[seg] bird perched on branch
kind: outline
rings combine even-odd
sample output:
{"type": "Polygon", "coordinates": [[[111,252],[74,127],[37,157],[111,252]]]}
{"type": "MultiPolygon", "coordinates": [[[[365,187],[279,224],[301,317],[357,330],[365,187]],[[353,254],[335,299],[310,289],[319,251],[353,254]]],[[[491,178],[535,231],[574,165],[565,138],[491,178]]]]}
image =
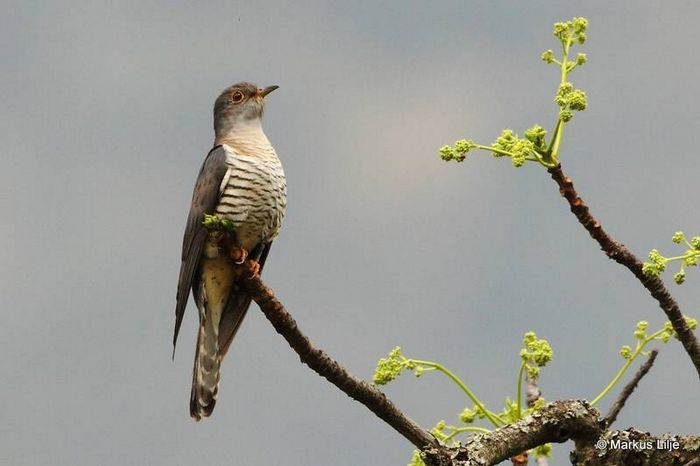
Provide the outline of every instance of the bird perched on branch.
{"type": "Polygon", "coordinates": [[[236,283],[236,266],[250,260],[254,270],[260,271],[268,255],[273,240],[278,234],[286,207],[286,180],[280,160],[261,127],[266,96],[279,86],[260,87],[243,81],[225,89],[214,103],[214,146],[205,158],[194,187],[191,206],[184,234],[181,266],[177,291],[176,318],[173,342],[174,348],[191,289],[198,309],[200,323],[194,362],[190,407],[190,414],[196,420],[211,415],[217,398],[221,362],[243,320],[252,299],[236,283]]]}

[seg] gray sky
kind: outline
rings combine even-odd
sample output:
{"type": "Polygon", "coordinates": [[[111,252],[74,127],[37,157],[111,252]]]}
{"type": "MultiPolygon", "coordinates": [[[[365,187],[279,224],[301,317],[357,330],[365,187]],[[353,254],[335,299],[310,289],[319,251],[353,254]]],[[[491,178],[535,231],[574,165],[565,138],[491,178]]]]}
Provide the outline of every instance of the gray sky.
{"type": "MultiPolygon", "coordinates": [[[[223,367],[219,402],[212,418],[195,424],[187,413],[196,325],[194,306],[188,308],[174,364],[170,359],[175,294],[182,234],[195,176],[212,140],[211,106],[220,89],[240,80],[281,86],[268,100],[265,129],[284,162],[290,188],[286,222],[266,266],[265,277],[311,339],[360,376],[370,378],[377,359],[397,344],[410,356],[440,361],[465,377],[471,388],[496,410],[514,389],[521,335],[531,328],[554,344],[555,358],[540,380],[546,399],[594,397],[620,367],[619,346],[634,343],[631,333],[637,320],[649,320],[653,329],[664,323],[662,312],[628,271],[607,260],[577,223],[544,170],[534,165],[515,170],[509,163],[480,153],[461,165],[442,163],[435,149],[464,136],[489,144],[504,126],[521,131],[535,123],[552,127],[557,70],[538,61],[541,51],[555,47],[551,23],[581,15],[589,18],[588,64],[573,74],[572,81],[588,92],[590,108],[568,125],[562,156],[564,167],[594,212],[613,235],[643,256],[653,247],[672,253],[672,232],[700,233],[697,217],[698,135],[700,131],[698,2],[552,2],[230,2],[2,2],[0,21],[0,135],[2,142],[0,250],[0,369],[0,462],[4,465],[344,465],[402,465],[413,449],[402,437],[303,365],[256,308],[252,309],[223,367]]],[[[677,342],[664,346],[656,365],[623,412],[617,426],[660,432],[698,433],[698,378],[677,342]]],[[[418,380],[406,375],[385,389],[389,396],[426,428],[443,418],[453,423],[466,401],[450,383],[432,372],[418,380]]],[[[671,286],[685,313],[698,315],[700,271],[691,270],[686,286],[671,286]]],[[[569,447],[558,447],[556,464],[565,464],[569,447]]]]}

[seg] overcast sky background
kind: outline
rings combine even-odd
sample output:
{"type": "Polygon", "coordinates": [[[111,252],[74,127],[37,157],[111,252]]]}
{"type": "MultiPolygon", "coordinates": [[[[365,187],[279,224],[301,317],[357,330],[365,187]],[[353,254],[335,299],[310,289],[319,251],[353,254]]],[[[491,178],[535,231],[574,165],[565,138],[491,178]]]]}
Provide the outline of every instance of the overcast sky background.
{"type": "MultiPolygon", "coordinates": [[[[456,372],[495,410],[514,391],[521,335],[531,329],[552,342],[556,358],[542,374],[541,385],[546,399],[593,398],[620,367],[619,346],[635,343],[631,334],[638,319],[661,327],[665,316],[629,271],[608,260],[571,215],[545,170],[533,164],[517,169],[482,152],[461,165],[442,163],[435,150],[464,136],[489,144],[505,126],[520,132],[537,122],[551,129],[557,109],[552,100],[558,81],[557,69],[538,60],[542,51],[556,46],[551,23],[577,16],[589,17],[588,64],[574,73],[571,80],[589,94],[589,108],[567,127],[562,153],[563,166],[606,229],[641,256],[655,247],[670,255],[680,250],[669,239],[676,229],[698,235],[698,148],[700,121],[698,2],[607,1],[507,2],[224,2],[0,2],[0,137],[2,142],[0,178],[0,342],[0,463],[7,466],[82,465],[403,465],[413,447],[379,419],[304,366],[257,309],[252,308],[223,366],[220,396],[213,417],[197,424],[188,417],[188,404],[197,319],[194,305],[189,304],[174,364],[170,359],[175,295],[183,229],[195,177],[213,139],[211,109],[215,98],[225,86],[243,80],[281,87],[269,97],[264,127],[284,163],[289,185],[287,218],[266,265],[265,277],[311,339],[359,376],[370,378],[377,359],[399,344],[409,356],[440,361],[456,372]]],[[[698,378],[687,356],[675,341],[663,346],[657,364],[629,402],[616,425],[655,432],[698,433],[698,378]]],[[[440,375],[431,373],[417,380],[408,374],[385,389],[406,413],[428,428],[443,418],[453,423],[466,402],[460,392],[440,375]]],[[[700,317],[700,270],[690,270],[687,285],[671,287],[684,312],[700,317]]],[[[569,446],[557,447],[556,464],[566,464],[569,446]]]]}

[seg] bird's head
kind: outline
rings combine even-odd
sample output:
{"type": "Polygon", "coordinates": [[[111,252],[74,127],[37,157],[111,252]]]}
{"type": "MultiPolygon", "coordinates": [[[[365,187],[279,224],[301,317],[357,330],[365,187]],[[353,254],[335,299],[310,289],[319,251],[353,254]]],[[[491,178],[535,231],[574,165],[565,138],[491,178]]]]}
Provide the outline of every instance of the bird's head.
{"type": "Polygon", "coordinates": [[[241,82],[225,89],[215,101],[214,110],[214,126],[217,137],[222,136],[227,133],[235,132],[237,128],[247,127],[252,124],[259,125],[261,119],[264,111],[264,100],[267,95],[278,88],[278,86],[269,86],[265,88],[260,88],[254,84],[246,82],[241,82]]]}

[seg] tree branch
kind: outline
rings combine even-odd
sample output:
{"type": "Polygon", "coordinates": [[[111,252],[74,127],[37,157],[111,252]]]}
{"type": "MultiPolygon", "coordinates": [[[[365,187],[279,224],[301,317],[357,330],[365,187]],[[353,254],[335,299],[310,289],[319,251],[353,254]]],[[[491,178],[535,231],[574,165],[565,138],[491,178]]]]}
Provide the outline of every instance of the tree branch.
{"type": "Polygon", "coordinates": [[[349,396],[362,404],[387,423],[419,449],[437,445],[435,438],[409,418],[375,386],[349,373],[343,366],[317,347],[301,332],[293,318],[273,293],[261,280],[259,275],[253,273],[249,262],[238,268],[240,284],[246,289],[279,334],[283,336],[288,343],[300,357],[301,361],[332,383],[349,396]]]}
{"type": "Polygon", "coordinates": [[[599,437],[603,429],[598,412],[585,401],[575,400],[565,400],[552,403],[539,411],[518,421],[487,434],[479,434],[468,439],[464,445],[456,448],[432,447],[424,450],[426,464],[430,466],[490,466],[501,462],[519,453],[549,442],[561,443],[570,439],[578,439],[591,443],[599,437]]]}
{"type": "Polygon", "coordinates": [[[623,465],[646,466],[685,466],[700,463],[700,437],[681,436],[666,434],[658,437],[632,429],[624,431],[607,431],[601,437],[599,442],[605,442],[606,447],[602,448],[597,443],[585,442],[576,442],[576,450],[571,455],[572,466],[600,466],[623,465]]]}
{"type": "Polygon", "coordinates": [[[646,375],[651,368],[658,354],[658,350],[654,349],[649,356],[647,360],[639,369],[631,381],[625,386],[616,400],[613,404],[609,412],[605,418],[606,424],[608,426],[612,425],[629,397],[632,394],[642,377],[646,375]]]}
{"type": "Polygon", "coordinates": [[[700,345],[694,334],[688,327],[677,303],[671,295],[660,278],[646,276],[642,271],[642,262],[628,249],[622,244],[618,242],[603,229],[599,221],[590,214],[589,209],[574,188],[572,180],[564,174],[560,165],[548,170],[552,178],[559,186],[561,195],[569,202],[571,212],[575,215],[579,222],[599,244],[608,257],[629,269],[657,301],[667,316],[696,369],[700,378],[700,345]]]}

